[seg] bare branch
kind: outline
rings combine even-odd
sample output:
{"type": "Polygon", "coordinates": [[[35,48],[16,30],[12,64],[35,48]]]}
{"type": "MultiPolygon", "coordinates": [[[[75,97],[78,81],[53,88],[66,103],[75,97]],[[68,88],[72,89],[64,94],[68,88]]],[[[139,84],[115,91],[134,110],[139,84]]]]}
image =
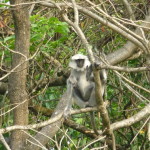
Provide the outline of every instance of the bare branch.
{"type": "Polygon", "coordinates": [[[150,90],[146,89],[143,87],[139,85],[138,85],[135,83],[131,81],[119,73],[120,72],[115,71],[115,73],[125,80],[125,81],[134,86],[139,88],[140,89],[144,90],[145,92],[150,93],[150,90]]]}
{"type": "Polygon", "coordinates": [[[78,25],[79,23],[79,17],[78,10],[76,5],[75,0],[71,0],[73,5],[74,13],[74,19],[76,24],[78,25]]]}
{"type": "MultiPolygon", "coordinates": [[[[90,146],[91,145],[97,142],[105,139],[107,137],[105,136],[101,137],[99,137],[99,138],[92,141],[83,148],[82,150],[84,150],[90,146]]],[[[106,145],[102,147],[97,148],[100,149],[104,149],[109,147],[106,145]]]]}
{"type": "Polygon", "coordinates": [[[26,3],[12,4],[0,3],[0,5],[12,7],[15,7],[24,5],[28,5],[37,4],[45,2],[46,1],[39,1],[37,2],[30,2],[26,3]]]}
{"type": "MultiPolygon", "coordinates": [[[[104,17],[99,16],[95,13],[94,13],[91,11],[85,8],[78,5],[76,5],[78,9],[78,10],[87,15],[93,18],[103,24],[109,27],[113,30],[124,36],[126,38],[133,42],[133,43],[137,45],[144,50],[145,50],[145,46],[144,48],[143,44],[147,47],[148,46],[147,44],[149,43],[145,43],[145,41],[140,37],[130,30],[125,27],[115,20],[113,20],[112,19],[112,17],[105,13],[105,16],[109,18],[110,19],[114,22],[114,24],[113,24],[106,19],[102,18],[104,17]],[[141,42],[139,42],[139,37],[141,40],[141,42]],[[141,43],[142,41],[143,43],[141,43]]],[[[55,7],[55,5],[51,3],[41,3],[42,5],[50,7],[55,7]]],[[[67,4],[62,3],[58,3],[56,4],[60,6],[59,7],[66,5],[67,4]]],[[[69,7],[72,7],[72,4],[71,3],[67,3],[68,8],[69,7]]],[[[147,52],[148,50],[146,47],[147,52]]]]}
{"type": "MultiPolygon", "coordinates": [[[[77,33],[84,45],[89,55],[89,57],[92,63],[93,64],[95,60],[93,53],[91,49],[92,48],[89,44],[85,36],[77,23],[77,22],[74,23],[70,20],[69,19],[66,12],[64,12],[63,15],[64,20],[70,25],[72,26],[77,33]]],[[[77,11],[78,10],[75,4],[74,7],[76,7],[75,10],[77,11]]]]}
{"type": "Polygon", "coordinates": [[[135,17],[132,9],[130,4],[129,4],[128,0],[122,0],[123,3],[126,8],[129,15],[130,19],[135,20],[135,17]]]}
{"type": "Polygon", "coordinates": [[[98,69],[109,69],[118,71],[127,72],[137,72],[146,71],[150,70],[150,67],[144,67],[134,68],[122,67],[116,66],[106,65],[102,65],[104,66],[99,66],[98,69]]]}
{"type": "Polygon", "coordinates": [[[20,52],[19,51],[15,51],[11,49],[6,46],[0,41],[0,44],[11,52],[19,55],[23,56],[25,60],[27,60],[27,56],[26,56],[20,52]]]}
{"type": "Polygon", "coordinates": [[[150,122],[150,116],[149,116],[144,123],[135,136],[130,143],[131,145],[135,139],[138,135],[139,133],[145,126],[148,122],[149,120],[150,122]]]}
{"type": "MultiPolygon", "coordinates": [[[[127,119],[111,124],[110,126],[112,130],[118,130],[116,129],[127,127],[132,125],[138,122],[144,118],[150,115],[150,102],[148,105],[139,112],[133,116],[127,119]]],[[[39,128],[55,122],[59,120],[62,116],[62,112],[61,114],[56,115],[56,117],[54,117],[48,120],[41,123],[31,125],[23,126],[19,126],[17,125],[8,127],[1,129],[0,130],[1,135],[3,133],[11,132],[10,131],[19,129],[26,130],[30,129],[39,128]]],[[[95,106],[94,108],[84,108],[80,110],[73,110],[72,109],[71,114],[76,114],[82,112],[94,111],[96,110],[95,106]]]]}
{"type": "MultiPolygon", "coordinates": [[[[95,3],[89,2],[93,4],[91,5],[95,7],[93,8],[95,11],[109,20],[110,20],[110,22],[114,23],[114,25],[118,26],[119,29],[121,29],[132,36],[134,36],[132,37],[136,39],[134,40],[139,40],[140,42],[139,41],[139,45],[141,41],[141,44],[143,44],[141,48],[143,47],[143,50],[147,53],[149,51],[148,44],[148,40],[145,40],[144,36],[143,38],[140,36],[136,34],[132,31],[127,28],[116,20],[115,21],[114,17],[111,16],[107,13],[106,13],[101,9],[94,4],[95,3]]],[[[112,3],[112,5],[114,8],[115,11],[115,8],[112,3]]],[[[86,0],[88,1],[90,0],[86,0]]]]}
{"type": "Polygon", "coordinates": [[[68,127],[75,129],[75,130],[80,132],[88,136],[89,137],[94,138],[98,137],[97,136],[92,129],[90,129],[82,125],[78,124],[71,120],[67,119],[64,121],[64,124],[68,127]]]}
{"type": "MultiPolygon", "coordinates": [[[[15,72],[16,69],[17,71],[17,67],[18,68],[25,63],[34,58],[37,54],[39,50],[39,48],[31,57],[23,61],[17,65],[6,74],[2,77],[1,76],[0,81],[7,77],[13,72],[15,72]]],[[[0,67],[0,69],[1,69],[1,68],[0,67]]]]}
{"type": "Polygon", "coordinates": [[[141,111],[129,118],[115,123],[111,124],[111,128],[112,130],[116,130],[121,128],[128,127],[138,122],[144,118],[145,118],[150,115],[150,102],[146,107],[141,110],[141,111]]]}
{"type": "Polygon", "coordinates": [[[11,150],[9,146],[4,138],[2,134],[0,134],[0,139],[2,143],[3,143],[7,150],[11,150]]]}
{"type": "MultiPolygon", "coordinates": [[[[41,144],[45,145],[49,140],[50,139],[45,136],[47,136],[51,138],[54,136],[59,129],[59,128],[62,124],[62,123],[64,120],[64,111],[66,107],[68,99],[68,95],[71,93],[66,93],[69,91],[65,92],[61,98],[61,99],[56,108],[52,116],[49,120],[45,122],[45,121],[39,124],[38,125],[38,126],[35,124],[30,126],[32,129],[40,126],[43,127],[40,131],[40,133],[38,133],[33,137],[37,140],[41,142],[41,144]],[[44,135],[44,136],[42,135],[43,133],[44,135]],[[42,126],[44,125],[45,127],[42,126]]],[[[34,149],[38,150],[38,148],[36,146],[29,143],[27,143],[27,149],[34,149]]],[[[30,139],[30,141],[35,142],[33,139],[30,139]]]]}
{"type": "MultiPolygon", "coordinates": [[[[101,82],[99,76],[99,71],[95,68],[93,72],[94,74],[94,78],[96,82],[95,83],[95,89],[97,105],[99,110],[100,110],[102,118],[103,126],[106,128],[103,128],[105,133],[109,138],[109,136],[111,137],[113,142],[112,146],[113,150],[116,150],[115,142],[115,138],[114,137],[113,132],[110,131],[110,121],[106,107],[105,107],[101,92],[99,92],[101,88],[101,82]]],[[[78,24],[74,23],[70,20],[69,20],[66,11],[63,15],[64,20],[74,28],[74,30],[75,30],[82,41],[84,45],[88,52],[89,56],[90,59],[92,64],[94,64],[95,63],[95,59],[93,53],[91,49],[91,47],[88,43],[88,42],[84,34],[80,28],[78,24]]],[[[77,11],[77,8],[75,8],[75,11],[77,11]]],[[[76,7],[76,5],[72,6],[75,7],[76,7]]],[[[106,142],[108,142],[107,140],[106,142]]]]}
{"type": "Polygon", "coordinates": [[[27,130],[32,128],[32,129],[36,128],[40,128],[47,125],[51,124],[61,119],[63,115],[63,113],[58,114],[57,116],[50,119],[46,121],[36,124],[24,126],[20,125],[16,125],[5,128],[0,129],[0,133],[3,134],[1,133],[6,133],[14,130],[21,129],[19,130],[23,129],[21,130],[27,130]]]}

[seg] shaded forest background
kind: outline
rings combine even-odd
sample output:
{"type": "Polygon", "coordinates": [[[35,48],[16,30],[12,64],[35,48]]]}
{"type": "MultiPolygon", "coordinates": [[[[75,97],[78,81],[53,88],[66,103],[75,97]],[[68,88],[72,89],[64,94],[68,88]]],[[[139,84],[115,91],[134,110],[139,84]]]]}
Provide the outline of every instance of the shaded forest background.
{"type": "Polygon", "coordinates": [[[150,146],[150,102],[150,41],[150,2],[147,0],[124,0],[120,1],[116,0],[100,0],[54,1],[47,0],[43,1],[7,0],[2,0],[0,3],[0,98],[0,141],[0,149],[15,150],[36,149],[52,150],[57,149],[61,150],[88,149],[117,149],[148,150],[150,146]],[[108,75],[106,94],[105,98],[108,104],[104,109],[108,114],[109,117],[107,129],[113,133],[115,141],[112,140],[110,134],[104,132],[105,127],[103,115],[97,112],[97,108],[87,108],[81,109],[74,104],[70,117],[64,118],[64,111],[68,98],[68,94],[66,91],[66,81],[69,76],[70,71],[68,64],[71,56],[77,53],[79,53],[91,56],[90,49],[104,63],[99,69],[106,68],[108,75]],[[99,137],[93,132],[89,112],[95,110],[95,115],[96,125],[100,133],[99,137]]]}

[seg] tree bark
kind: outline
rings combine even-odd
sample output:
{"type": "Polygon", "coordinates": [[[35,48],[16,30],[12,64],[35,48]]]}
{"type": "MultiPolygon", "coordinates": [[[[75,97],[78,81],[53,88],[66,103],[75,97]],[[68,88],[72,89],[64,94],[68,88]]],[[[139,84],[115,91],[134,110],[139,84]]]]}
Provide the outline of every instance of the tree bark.
{"type": "MultiPolygon", "coordinates": [[[[15,30],[15,52],[18,52],[12,54],[12,69],[16,67],[18,64],[22,64],[14,71],[16,72],[11,73],[9,77],[9,95],[11,102],[12,106],[18,106],[14,109],[13,113],[14,119],[14,125],[27,125],[28,123],[28,95],[26,89],[26,80],[28,63],[25,61],[29,54],[30,32],[30,27],[29,18],[28,7],[26,6],[16,6],[14,10],[12,12],[14,20],[15,30]]],[[[27,137],[27,135],[23,132],[19,130],[16,130],[12,132],[11,139],[11,149],[14,150],[18,150],[22,149],[22,147],[27,137]]],[[[11,4],[17,4],[22,3],[27,1],[24,0],[10,0],[11,4]]]]}

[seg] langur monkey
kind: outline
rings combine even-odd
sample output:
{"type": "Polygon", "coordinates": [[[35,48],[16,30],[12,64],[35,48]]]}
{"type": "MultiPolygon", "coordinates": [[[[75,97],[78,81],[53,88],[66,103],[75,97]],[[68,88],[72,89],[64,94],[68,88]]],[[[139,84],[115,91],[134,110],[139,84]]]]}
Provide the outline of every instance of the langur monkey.
{"type": "MultiPolygon", "coordinates": [[[[87,56],[81,54],[77,54],[73,56],[70,61],[69,66],[71,69],[71,73],[67,81],[67,89],[68,89],[72,88],[71,97],[71,102],[69,102],[70,108],[74,102],[75,103],[80,107],[83,108],[92,106],[96,106],[95,89],[95,84],[93,76],[92,67],[92,66],[87,56]]],[[[101,87],[102,96],[104,96],[105,88],[105,84],[107,79],[107,75],[105,70],[104,69],[100,71],[100,76],[102,88],[101,87]]],[[[92,125],[94,130],[98,134],[94,126],[96,125],[92,125]]],[[[91,116],[93,119],[90,121],[94,121],[94,118],[91,116]]],[[[94,122],[91,124],[95,124],[94,122]]]]}
{"type": "MultiPolygon", "coordinates": [[[[96,106],[95,91],[95,86],[94,79],[92,71],[92,66],[87,56],[81,54],[77,54],[73,56],[70,61],[69,66],[71,69],[71,73],[67,81],[67,88],[71,84],[73,88],[72,96],[73,102],[77,104],[79,107],[83,108],[89,106],[96,106]]],[[[106,72],[104,69],[100,71],[100,77],[102,85],[101,92],[102,92],[102,96],[104,96],[105,88],[105,86],[107,78],[106,72]]]]}

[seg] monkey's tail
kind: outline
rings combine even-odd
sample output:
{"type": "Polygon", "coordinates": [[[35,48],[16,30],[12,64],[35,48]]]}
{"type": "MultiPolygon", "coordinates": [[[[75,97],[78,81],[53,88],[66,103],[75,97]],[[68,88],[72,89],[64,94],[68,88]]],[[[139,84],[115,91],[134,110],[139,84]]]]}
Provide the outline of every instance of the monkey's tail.
{"type": "Polygon", "coordinates": [[[92,127],[96,135],[99,135],[98,131],[96,127],[95,118],[94,112],[90,112],[91,122],[92,127]]]}

